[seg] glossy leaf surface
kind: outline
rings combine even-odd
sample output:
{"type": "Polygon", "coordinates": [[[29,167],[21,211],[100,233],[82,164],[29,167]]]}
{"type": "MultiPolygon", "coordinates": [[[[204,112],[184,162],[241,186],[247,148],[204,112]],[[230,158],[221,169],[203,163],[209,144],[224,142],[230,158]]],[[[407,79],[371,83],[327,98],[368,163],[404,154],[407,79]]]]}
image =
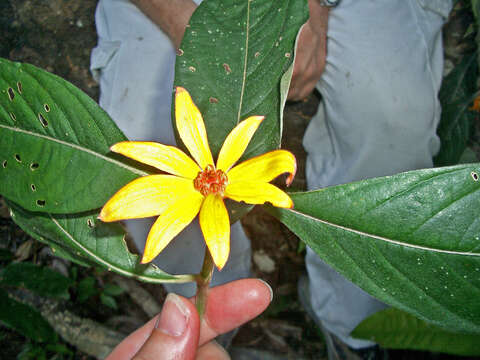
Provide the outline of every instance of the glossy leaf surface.
{"type": "Polygon", "coordinates": [[[271,208],[271,212],[314,250],[325,261],[346,277],[374,296],[388,304],[411,313],[420,318],[453,331],[480,333],[480,227],[479,208],[480,200],[480,164],[421,170],[303,193],[290,194],[295,205],[293,210],[271,208]]]}
{"type": "Polygon", "coordinates": [[[101,207],[111,195],[122,185],[145,173],[111,157],[109,147],[116,142],[125,140],[124,136],[104,111],[89,97],[71,84],[56,76],[31,65],[14,63],[0,58],[0,194],[31,211],[44,211],[54,213],[70,213],[90,210],[101,207]]]}
{"type": "Polygon", "coordinates": [[[252,115],[266,116],[244,155],[243,160],[279,147],[281,137],[283,109],[290,82],[296,36],[300,26],[308,19],[308,9],[306,0],[262,1],[230,0],[220,1],[210,1],[206,0],[197,9],[191,19],[180,48],[176,63],[175,85],[181,86],[187,89],[203,115],[206,125],[210,146],[215,157],[229,132],[241,121],[252,115]]]}

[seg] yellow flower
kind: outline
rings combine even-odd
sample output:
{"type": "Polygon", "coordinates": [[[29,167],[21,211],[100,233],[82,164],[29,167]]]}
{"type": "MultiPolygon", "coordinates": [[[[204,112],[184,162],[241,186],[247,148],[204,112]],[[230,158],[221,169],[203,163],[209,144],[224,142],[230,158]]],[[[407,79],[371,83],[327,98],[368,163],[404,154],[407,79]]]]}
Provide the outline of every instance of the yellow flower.
{"type": "Polygon", "coordinates": [[[169,174],[159,174],[142,177],[131,182],[118,191],[104,206],[99,216],[102,221],[108,222],[136,218],[159,216],[149,232],[141,263],[147,263],[153,260],[168,244],[181,231],[199,214],[199,222],[207,245],[214,262],[219,270],[223,268],[228,258],[230,247],[230,224],[228,214],[223,199],[228,198],[250,204],[261,204],[268,202],[278,207],[291,208],[294,204],[287,194],[275,186],[267,183],[281,174],[289,173],[286,185],[290,184],[296,171],[296,159],[290,152],[283,150],[276,150],[248,160],[233,166],[242,155],[264,117],[260,116],[252,116],[239,123],[227,137],[220,151],[215,166],[209,146],[205,126],[201,114],[185,88],[177,87],[175,98],[175,108],[176,124],[180,137],[193,158],[175,147],[152,142],[121,142],[112,146],[111,150],[156,168],[169,174]]]}

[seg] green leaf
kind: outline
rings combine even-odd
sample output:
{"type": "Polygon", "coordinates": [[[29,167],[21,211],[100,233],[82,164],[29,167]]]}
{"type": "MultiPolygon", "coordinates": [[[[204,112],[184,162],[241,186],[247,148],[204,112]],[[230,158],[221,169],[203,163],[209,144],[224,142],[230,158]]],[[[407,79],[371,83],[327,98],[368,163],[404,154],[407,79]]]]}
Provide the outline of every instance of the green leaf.
{"type": "Polygon", "coordinates": [[[56,334],[48,323],[40,314],[40,313],[31,307],[10,298],[8,293],[4,290],[0,288],[0,321],[21,334],[35,341],[41,342],[48,341],[54,341],[56,338],[56,334]]]}
{"type": "Polygon", "coordinates": [[[458,355],[471,356],[480,355],[480,335],[465,334],[461,334],[442,329],[419,319],[409,314],[394,308],[390,308],[374,314],[359,324],[352,333],[353,337],[371,340],[377,343],[384,348],[403,349],[412,349],[446,353],[458,355]]]}
{"type": "Polygon", "coordinates": [[[98,291],[95,285],[96,281],[94,277],[86,277],[79,282],[77,288],[77,299],[79,303],[83,303],[87,301],[90,297],[94,296],[98,291]]]}
{"type": "MultiPolygon", "coordinates": [[[[471,0],[471,4],[473,13],[478,24],[479,20],[480,8],[480,1],[478,0],[471,0]]],[[[455,1],[458,2],[458,1],[459,0],[455,1]]]]}
{"type": "Polygon", "coordinates": [[[420,170],[302,193],[291,194],[295,210],[271,208],[271,212],[306,243],[325,261],[364,290],[386,303],[413,314],[418,317],[453,331],[480,333],[480,227],[479,209],[480,199],[480,168],[479,164],[443,168],[420,170]]]}
{"type": "Polygon", "coordinates": [[[461,156],[459,160],[459,164],[469,164],[478,162],[480,160],[477,156],[476,152],[471,148],[469,147],[467,147],[461,156]]]}
{"type": "Polygon", "coordinates": [[[41,267],[28,262],[23,262],[19,263],[11,263],[0,272],[0,283],[5,285],[25,288],[42,296],[54,297],[55,298],[69,299],[69,295],[68,288],[72,285],[72,281],[58,272],[45,267],[41,267]]]}
{"type": "Polygon", "coordinates": [[[478,71],[477,60],[477,52],[465,56],[461,63],[457,65],[443,81],[439,96],[442,107],[441,118],[437,133],[441,140],[441,148],[434,160],[436,166],[444,166],[457,164],[467,145],[472,129],[472,124],[475,118],[475,113],[469,110],[476,93],[476,80],[478,71]]]}
{"type": "Polygon", "coordinates": [[[106,306],[116,310],[118,307],[115,299],[111,296],[104,293],[101,293],[100,295],[100,299],[103,305],[104,304],[106,306]]]}
{"type": "Polygon", "coordinates": [[[124,239],[125,235],[123,228],[118,223],[104,223],[98,220],[98,212],[92,212],[68,215],[54,215],[46,213],[33,213],[25,210],[11,202],[7,202],[12,212],[12,219],[30,235],[38,240],[46,243],[55,248],[61,248],[77,257],[86,259],[99,265],[106,269],[127,277],[133,277],[141,281],[157,283],[170,282],[184,282],[195,281],[194,277],[189,275],[171,275],[164,272],[153,264],[139,264],[140,256],[130,253],[124,239]]]}
{"type": "Polygon", "coordinates": [[[68,355],[73,357],[74,354],[73,353],[68,347],[62,344],[58,343],[54,344],[47,344],[45,347],[46,350],[53,352],[57,354],[68,355]]]}
{"type": "Polygon", "coordinates": [[[84,93],[63,79],[31,65],[14,63],[0,58],[0,194],[29,210],[56,213],[68,213],[85,211],[101,207],[121,186],[141,175],[146,173],[111,157],[109,147],[114,143],[125,140],[124,136],[104,111],[84,93]]]}
{"type": "Polygon", "coordinates": [[[113,284],[106,284],[103,290],[103,291],[106,295],[113,296],[118,296],[124,293],[125,291],[123,288],[117,285],[113,284]]]}
{"type": "Polygon", "coordinates": [[[44,344],[34,343],[28,343],[24,344],[20,352],[15,359],[20,360],[45,360],[47,359],[46,354],[46,350],[44,346],[44,344]]]}
{"type": "Polygon", "coordinates": [[[242,158],[249,158],[267,152],[278,147],[281,139],[283,109],[291,77],[295,39],[299,28],[308,18],[307,0],[265,1],[226,0],[219,1],[205,0],[195,11],[182,41],[176,63],[174,84],[187,88],[203,116],[206,124],[209,141],[213,154],[217,154],[227,135],[241,120],[253,115],[262,115],[266,116],[242,158]]]}

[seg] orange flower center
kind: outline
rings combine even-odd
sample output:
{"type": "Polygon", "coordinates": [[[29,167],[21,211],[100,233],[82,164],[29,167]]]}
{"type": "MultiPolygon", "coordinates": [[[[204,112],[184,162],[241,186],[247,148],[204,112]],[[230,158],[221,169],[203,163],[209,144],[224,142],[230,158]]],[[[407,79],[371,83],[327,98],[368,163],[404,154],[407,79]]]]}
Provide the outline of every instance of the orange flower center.
{"type": "Polygon", "coordinates": [[[199,191],[202,195],[206,196],[210,194],[218,194],[222,196],[228,183],[228,179],[226,174],[221,170],[217,170],[211,165],[207,165],[204,170],[199,172],[197,176],[194,180],[194,185],[195,189],[199,191]]]}

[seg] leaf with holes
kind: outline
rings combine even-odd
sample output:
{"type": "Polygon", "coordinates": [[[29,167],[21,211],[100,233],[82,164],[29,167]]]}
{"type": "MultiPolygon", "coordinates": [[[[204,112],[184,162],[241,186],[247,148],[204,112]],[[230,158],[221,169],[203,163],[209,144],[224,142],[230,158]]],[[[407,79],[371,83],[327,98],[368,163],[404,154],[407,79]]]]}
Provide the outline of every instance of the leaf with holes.
{"type": "Polygon", "coordinates": [[[390,305],[413,314],[419,318],[453,331],[480,333],[480,227],[479,209],[480,199],[480,164],[433,169],[420,170],[302,193],[291,194],[295,210],[269,208],[274,215],[297,235],[325,261],[342,274],[372,295],[390,305]]]}
{"type": "Polygon", "coordinates": [[[0,58],[0,194],[31,211],[44,211],[54,213],[69,213],[85,211],[98,208],[104,204],[113,193],[126,183],[146,173],[109,156],[109,147],[114,143],[125,140],[124,136],[104,111],[89,97],[71,84],[56,76],[31,65],[14,63],[0,58]]]}
{"type": "Polygon", "coordinates": [[[153,264],[141,265],[139,256],[129,252],[125,239],[124,229],[118,224],[108,224],[97,220],[98,212],[92,212],[80,214],[63,215],[59,214],[55,215],[47,213],[35,213],[27,211],[12,202],[7,202],[11,210],[12,219],[30,235],[55,249],[59,248],[66,252],[72,253],[75,257],[95,263],[111,271],[127,277],[132,277],[145,282],[159,283],[168,282],[183,282],[194,281],[193,277],[188,275],[171,275],[164,272],[153,264]]]}
{"type": "Polygon", "coordinates": [[[263,1],[229,0],[217,1],[205,0],[197,9],[193,15],[187,28],[177,57],[175,71],[175,85],[184,86],[190,93],[205,119],[210,146],[214,155],[217,154],[225,138],[238,122],[252,115],[262,115],[266,117],[243,156],[243,160],[272,150],[280,145],[282,126],[282,115],[291,76],[295,41],[298,30],[308,17],[307,0],[263,1]]]}
{"type": "Polygon", "coordinates": [[[352,333],[353,337],[371,340],[377,343],[384,348],[405,349],[412,349],[439,352],[467,356],[471,356],[480,355],[480,335],[476,334],[461,334],[445,330],[425,322],[409,314],[394,308],[390,308],[374,314],[358,325],[352,333]]]}

